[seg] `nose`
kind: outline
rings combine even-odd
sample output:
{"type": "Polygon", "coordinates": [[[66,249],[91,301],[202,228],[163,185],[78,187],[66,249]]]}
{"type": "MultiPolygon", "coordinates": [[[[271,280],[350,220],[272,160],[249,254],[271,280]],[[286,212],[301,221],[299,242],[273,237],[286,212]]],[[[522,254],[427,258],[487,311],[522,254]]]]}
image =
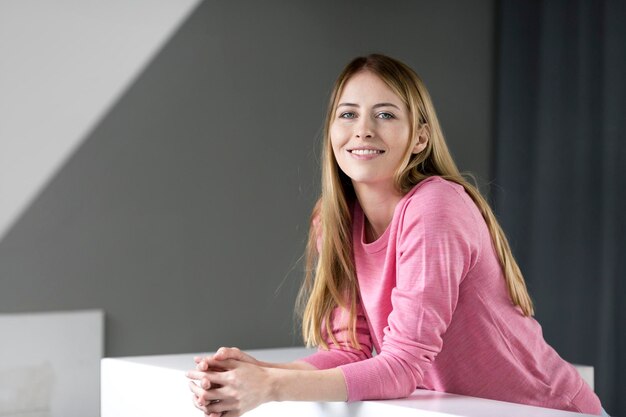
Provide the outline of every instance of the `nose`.
{"type": "Polygon", "coordinates": [[[374,131],[371,120],[367,117],[362,117],[359,121],[355,126],[355,136],[360,139],[372,138],[374,134],[374,131]]]}

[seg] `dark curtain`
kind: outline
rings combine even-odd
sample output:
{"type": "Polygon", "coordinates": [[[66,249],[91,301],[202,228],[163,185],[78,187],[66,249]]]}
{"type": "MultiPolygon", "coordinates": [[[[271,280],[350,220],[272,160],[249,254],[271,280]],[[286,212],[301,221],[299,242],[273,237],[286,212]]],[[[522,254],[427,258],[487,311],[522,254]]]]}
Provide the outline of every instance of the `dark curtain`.
{"type": "Polygon", "coordinates": [[[502,0],[498,5],[496,118],[492,193],[495,210],[510,240],[515,255],[520,263],[536,306],[536,317],[542,325],[545,338],[566,361],[595,366],[595,390],[609,414],[626,416],[626,59],[626,2],[602,0],[548,1],[502,0]]]}

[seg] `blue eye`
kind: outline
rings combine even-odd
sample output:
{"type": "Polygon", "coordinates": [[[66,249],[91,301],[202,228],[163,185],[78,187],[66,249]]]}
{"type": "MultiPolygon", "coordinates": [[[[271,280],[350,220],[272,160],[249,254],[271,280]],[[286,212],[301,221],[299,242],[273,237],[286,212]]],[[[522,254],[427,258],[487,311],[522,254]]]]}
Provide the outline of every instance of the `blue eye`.
{"type": "Polygon", "coordinates": [[[342,118],[348,119],[352,119],[356,117],[355,113],[353,112],[342,112],[339,117],[342,118]]]}
{"type": "Polygon", "coordinates": [[[379,118],[387,120],[388,119],[392,119],[396,117],[391,113],[387,112],[382,112],[377,115],[378,119],[379,118]]]}

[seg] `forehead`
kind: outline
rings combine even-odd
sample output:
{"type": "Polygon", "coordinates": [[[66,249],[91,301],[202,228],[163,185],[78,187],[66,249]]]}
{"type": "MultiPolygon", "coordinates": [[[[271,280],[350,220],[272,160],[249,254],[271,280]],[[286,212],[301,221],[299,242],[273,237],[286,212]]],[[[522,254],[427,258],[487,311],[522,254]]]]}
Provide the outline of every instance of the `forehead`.
{"type": "Polygon", "coordinates": [[[403,103],[402,99],[377,75],[369,71],[361,71],[349,78],[345,83],[339,99],[339,103],[348,102],[358,104],[374,104],[382,102],[389,102],[401,106],[403,103]]]}

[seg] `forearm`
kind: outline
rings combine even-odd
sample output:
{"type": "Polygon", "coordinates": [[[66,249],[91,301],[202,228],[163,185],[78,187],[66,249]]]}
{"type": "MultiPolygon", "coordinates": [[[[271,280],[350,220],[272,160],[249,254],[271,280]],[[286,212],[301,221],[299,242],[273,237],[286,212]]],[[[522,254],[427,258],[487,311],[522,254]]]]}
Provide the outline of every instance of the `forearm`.
{"type": "MultiPolygon", "coordinates": [[[[232,359],[254,364],[266,368],[290,369],[295,370],[314,370],[319,369],[303,360],[298,360],[287,363],[276,363],[261,361],[258,360],[237,348],[232,348],[222,347],[211,357],[215,360],[223,360],[232,359]]],[[[198,369],[204,370],[208,368],[206,363],[200,364],[202,358],[198,356],[195,359],[200,366],[198,369]]],[[[208,356],[205,360],[208,360],[208,356]]]]}
{"type": "MultiPolygon", "coordinates": [[[[195,369],[187,372],[187,377],[191,379],[188,386],[194,394],[194,405],[208,415],[219,415],[226,413],[238,416],[266,402],[273,401],[347,401],[347,389],[342,370],[336,368],[320,370],[285,369],[274,367],[265,367],[255,364],[234,359],[218,360],[206,357],[200,364],[203,370],[195,369]]],[[[295,362],[295,366],[311,365],[295,362]]]]}
{"type": "MultiPolygon", "coordinates": [[[[270,401],[347,401],[347,388],[343,374],[340,370],[336,368],[324,370],[301,370],[273,368],[269,369],[270,401]]],[[[311,367],[313,366],[305,363],[304,364],[311,367]]]]}
{"type": "Polygon", "coordinates": [[[297,360],[299,361],[295,361],[287,363],[275,363],[265,362],[259,361],[258,364],[263,367],[270,368],[290,370],[317,370],[316,367],[304,361],[297,360]]]}

